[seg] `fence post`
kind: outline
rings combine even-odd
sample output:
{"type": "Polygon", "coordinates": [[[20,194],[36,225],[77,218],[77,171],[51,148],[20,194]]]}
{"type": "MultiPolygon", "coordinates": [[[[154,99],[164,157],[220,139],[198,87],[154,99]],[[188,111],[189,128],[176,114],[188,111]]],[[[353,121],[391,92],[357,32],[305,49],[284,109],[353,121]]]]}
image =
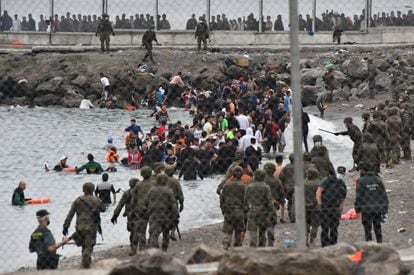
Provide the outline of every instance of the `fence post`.
{"type": "Polygon", "coordinates": [[[102,0],[102,10],[101,14],[105,14],[105,0],[102,0]]]}
{"type": "Polygon", "coordinates": [[[372,6],[372,1],[368,0],[366,0],[365,14],[366,28],[365,32],[368,32],[370,25],[371,10],[372,6]]]}
{"type": "Polygon", "coordinates": [[[259,32],[263,32],[263,0],[259,0],[259,32]]]}
{"type": "MultiPolygon", "coordinates": [[[[2,15],[2,0],[0,0],[0,18],[2,15]]],[[[4,31],[3,28],[2,24],[0,24],[0,31],[3,32],[4,31]]]]}
{"type": "Polygon", "coordinates": [[[299,25],[298,18],[298,0],[289,0],[290,5],[289,9],[290,17],[290,49],[291,71],[291,83],[293,106],[293,133],[294,145],[294,169],[295,191],[295,211],[296,217],[297,235],[296,237],[298,241],[297,247],[300,249],[306,249],[306,234],[305,217],[304,194],[304,180],[303,165],[302,142],[302,115],[301,92],[301,87],[300,83],[301,79],[300,70],[300,58],[298,30],[299,25]]]}
{"type": "Polygon", "coordinates": [[[206,21],[208,26],[210,26],[211,9],[211,0],[206,0],[206,18],[207,16],[206,21]]]}
{"type": "Polygon", "coordinates": [[[154,14],[155,12],[154,21],[154,31],[158,31],[158,16],[159,10],[158,12],[159,7],[159,3],[158,0],[155,0],[155,5],[154,10],[155,8],[154,14]]]}
{"type": "Polygon", "coordinates": [[[316,30],[316,10],[317,0],[313,0],[312,11],[312,30],[315,34],[316,30]]]}
{"type": "Polygon", "coordinates": [[[54,18],[54,0],[50,0],[49,2],[50,6],[50,23],[49,40],[49,45],[52,45],[52,36],[53,32],[54,18]]]}
{"type": "Polygon", "coordinates": [[[108,0],[103,0],[105,1],[104,4],[105,2],[104,11],[107,15],[108,13],[108,0]]]}

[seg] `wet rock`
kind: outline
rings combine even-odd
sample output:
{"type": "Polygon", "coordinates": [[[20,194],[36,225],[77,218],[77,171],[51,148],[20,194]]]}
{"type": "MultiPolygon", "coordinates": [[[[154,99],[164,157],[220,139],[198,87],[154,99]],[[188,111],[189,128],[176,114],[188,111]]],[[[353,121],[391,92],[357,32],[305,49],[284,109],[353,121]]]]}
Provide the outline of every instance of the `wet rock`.
{"type": "Polygon", "coordinates": [[[158,249],[150,249],[140,254],[139,254],[133,258],[130,262],[126,263],[114,268],[109,274],[112,275],[151,275],[155,274],[164,275],[187,275],[188,273],[186,268],[184,264],[179,261],[169,254],[165,253],[158,249]]]}
{"type": "Polygon", "coordinates": [[[380,71],[385,72],[391,67],[391,65],[387,60],[381,59],[377,62],[377,67],[380,71]]]}
{"type": "Polygon", "coordinates": [[[364,79],[367,77],[368,73],[368,66],[367,62],[366,62],[359,57],[352,57],[344,62],[342,66],[343,68],[345,73],[352,78],[357,79],[364,79]]]}
{"type": "Polygon", "coordinates": [[[282,61],[278,60],[270,60],[266,65],[265,70],[268,72],[282,73],[285,69],[283,64],[282,61]]]}
{"type": "Polygon", "coordinates": [[[61,96],[54,94],[44,94],[46,95],[41,95],[34,98],[33,103],[33,104],[37,106],[41,106],[45,107],[46,106],[50,106],[59,105],[61,101],[61,96]]]}
{"type": "Polygon", "coordinates": [[[228,67],[232,67],[230,66],[234,65],[241,68],[248,68],[249,66],[249,60],[247,57],[241,56],[229,56],[225,59],[225,63],[228,67]]]}
{"type": "Polygon", "coordinates": [[[392,78],[389,74],[381,72],[376,76],[375,81],[375,87],[380,90],[390,91],[391,90],[392,78]]]}
{"type": "Polygon", "coordinates": [[[223,256],[225,252],[223,249],[216,249],[209,247],[205,244],[201,244],[192,251],[191,255],[187,261],[187,264],[194,264],[209,263],[213,262],[220,261],[223,256]]]}
{"type": "Polygon", "coordinates": [[[386,246],[371,242],[365,243],[358,243],[354,245],[358,250],[363,249],[363,260],[358,270],[358,274],[385,274],[390,275],[409,274],[410,272],[403,263],[400,258],[398,252],[386,246]]]}
{"type": "Polygon", "coordinates": [[[84,76],[79,76],[70,82],[73,83],[71,84],[81,87],[85,86],[86,83],[87,85],[88,79],[84,76]]]}
{"type": "Polygon", "coordinates": [[[61,103],[62,106],[68,108],[75,108],[79,107],[80,103],[84,97],[82,95],[82,91],[79,89],[73,86],[69,85],[63,85],[62,88],[65,91],[64,96],[61,103]]]}
{"type": "Polygon", "coordinates": [[[367,82],[365,82],[361,83],[358,87],[358,92],[357,94],[358,98],[368,98],[370,96],[370,92],[369,85],[367,82]]]}
{"type": "Polygon", "coordinates": [[[231,66],[227,68],[225,74],[230,77],[233,78],[238,79],[240,77],[245,75],[246,74],[246,70],[242,69],[242,68],[235,65],[231,65],[231,66]]]}
{"type": "Polygon", "coordinates": [[[319,91],[318,87],[305,85],[302,89],[302,104],[305,106],[314,105],[318,96],[318,91],[319,91]]]}
{"type": "Polygon", "coordinates": [[[46,82],[44,82],[40,84],[36,87],[35,91],[38,95],[55,94],[59,92],[60,85],[63,83],[63,78],[61,77],[55,77],[50,80],[46,82]]]}
{"type": "Polygon", "coordinates": [[[313,68],[311,69],[303,69],[301,70],[302,78],[302,82],[306,85],[315,85],[316,83],[317,78],[321,77],[326,73],[321,69],[317,68],[313,68]]]}
{"type": "Polygon", "coordinates": [[[336,70],[332,72],[334,77],[334,81],[339,85],[342,86],[342,84],[346,82],[348,80],[346,75],[342,72],[338,70],[336,70]]]}
{"type": "Polygon", "coordinates": [[[152,75],[148,73],[140,73],[132,76],[129,80],[135,90],[135,91],[143,93],[146,90],[147,86],[151,84],[154,78],[153,75],[152,75]]]}

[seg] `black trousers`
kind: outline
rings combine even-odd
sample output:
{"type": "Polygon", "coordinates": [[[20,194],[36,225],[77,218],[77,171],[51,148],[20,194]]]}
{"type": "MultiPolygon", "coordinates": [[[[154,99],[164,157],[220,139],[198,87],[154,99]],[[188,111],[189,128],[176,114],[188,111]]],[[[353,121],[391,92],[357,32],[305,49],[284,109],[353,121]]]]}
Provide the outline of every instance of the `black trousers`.
{"type": "Polygon", "coordinates": [[[362,212],[361,217],[362,215],[362,223],[364,228],[365,236],[365,240],[368,241],[372,241],[372,229],[373,227],[374,231],[376,237],[377,243],[382,243],[382,239],[381,222],[382,218],[381,213],[366,213],[362,212]]]}
{"type": "Polygon", "coordinates": [[[338,229],[340,218],[340,214],[338,208],[334,207],[335,208],[322,208],[321,213],[320,219],[322,231],[321,229],[321,246],[324,247],[329,245],[333,245],[337,243],[338,235],[338,229]]]}

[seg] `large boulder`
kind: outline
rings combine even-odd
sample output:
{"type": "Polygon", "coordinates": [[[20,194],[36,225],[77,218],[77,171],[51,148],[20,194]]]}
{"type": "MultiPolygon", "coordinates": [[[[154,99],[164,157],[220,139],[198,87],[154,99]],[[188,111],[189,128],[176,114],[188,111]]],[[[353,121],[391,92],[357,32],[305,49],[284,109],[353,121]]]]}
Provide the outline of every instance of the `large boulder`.
{"type": "Polygon", "coordinates": [[[55,94],[45,94],[47,95],[42,95],[38,96],[33,100],[33,104],[37,106],[44,106],[42,107],[48,106],[59,105],[61,101],[61,97],[55,94]]]}
{"type": "Polygon", "coordinates": [[[247,71],[242,68],[235,65],[231,65],[231,66],[227,68],[225,74],[231,78],[238,78],[245,75],[247,71]]]}
{"type": "Polygon", "coordinates": [[[283,62],[281,60],[275,59],[277,60],[272,60],[267,63],[265,68],[266,72],[274,72],[278,74],[279,73],[283,73],[285,70],[283,62]]]}
{"type": "Polygon", "coordinates": [[[151,275],[155,274],[160,275],[187,275],[188,273],[186,268],[184,264],[179,261],[169,254],[165,253],[158,249],[150,249],[140,254],[139,254],[133,258],[130,262],[126,263],[114,268],[108,275],[151,275]]]}
{"type": "Polygon", "coordinates": [[[135,74],[129,78],[129,80],[135,90],[136,91],[142,93],[146,91],[148,85],[151,85],[154,78],[155,77],[151,74],[147,73],[137,73],[139,74],[135,74]]]}
{"type": "Polygon", "coordinates": [[[322,77],[325,73],[322,69],[318,68],[313,68],[311,69],[302,69],[301,72],[302,78],[302,82],[306,85],[310,85],[312,86],[316,84],[316,80],[320,77],[322,77]]]}
{"type": "Polygon", "coordinates": [[[187,259],[187,264],[196,264],[209,263],[213,262],[220,261],[223,256],[225,252],[223,249],[216,249],[209,247],[204,244],[201,244],[193,250],[188,260],[187,259]]]}
{"type": "Polygon", "coordinates": [[[241,68],[248,68],[249,66],[249,60],[247,57],[243,56],[228,56],[225,60],[225,64],[229,67],[233,65],[237,66],[241,68]]]}
{"type": "Polygon", "coordinates": [[[37,95],[56,94],[60,92],[61,92],[60,87],[60,86],[63,82],[63,78],[61,77],[54,77],[48,81],[40,83],[36,88],[35,91],[37,95]]]}
{"type": "Polygon", "coordinates": [[[391,90],[392,82],[392,76],[391,76],[388,74],[383,72],[379,72],[375,79],[375,86],[378,90],[389,91],[391,90]]]}
{"type": "Polygon", "coordinates": [[[369,85],[367,82],[365,82],[361,83],[358,87],[358,92],[357,94],[358,98],[368,98],[370,96],[370,92],[369,85]]]}
{"type": "Polygon", "coordinates": [[[342,72],[338,70],[334,70],[332,73],[334,78],[335,83],[339,85],[340,86],[347,81],[347,76],[342,72]]]}
{"type": "Polygon", "coordinates": [[[79,76],[70,82],[72,83],[70,84],[76,85],[80,87],[86,86],[84,85],[87,84],[88,80],[85,76],[79,76]]]}
{"type": "Polygon", "coordinates": [[[76,87],[69,85],[62,85],[62,89],[65,91],[64,96],[61,103],[62,106],[68,108],[75,108],[79,107],[80,103],[84,97],[82,95],[82,91],[76,87]]]}
{"type": "Polygon", "coordinates": [[[344,62],[343,64],[344,72],[349,76],[354,79],[364,79],[367,77],[368,73],[368,66],[367,62],[358,57],[352,57],[344,62]]]}
{"type": "Polygon", "coordinates": [[[314,105],[318,96],[319,88],[315,86],[304,85],[302,89],[302,102],[303,106],[305,106],[314,105]]]}

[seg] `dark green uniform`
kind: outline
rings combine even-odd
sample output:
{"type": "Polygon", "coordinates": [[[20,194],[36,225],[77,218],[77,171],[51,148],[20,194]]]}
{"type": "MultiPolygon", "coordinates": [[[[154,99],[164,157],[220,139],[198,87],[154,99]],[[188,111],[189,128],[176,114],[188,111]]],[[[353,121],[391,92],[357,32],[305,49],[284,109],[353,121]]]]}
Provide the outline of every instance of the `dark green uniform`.
{"type": "MultiPolygon", "coordinates": [[[[381,162],[386,162],[385,148],[385,144],[389,143],[388,142],[389,137],[388,136],[388,132],[385,124],[382,120],[378,119],[374,119],[369,125],[367,129],[367,132],[371,134],[377,146],[378,151],[380,156],[381,162]]],[[[378,112],[378,116],[380,115],[378,112]]]]}
{"type": "Polygon", "coordinates": [[[115,35],[115,34],[111,25],[110,21],[106,19],[101,19],[99,23],[98,24],[96,31],[96,35],[100,35],[101,49],[102,53],[105,49],[105,45],[108,52],[110,48],[110,34],[115,35]]]}
{"type": "Polygon", "coordinates": [[[353,124],[347,129],[349,130],[342,132],[336,134],[345,135],[349,135],[351,139],[354,143],[352,154],[352,155],[354,162],[354,167],[356,167],[359,163],[360,162],[359,157],[362,144],[362,134],[361,130],[355,125],[353,124]]]}
{"type": "Polygon", "coordinates": [[[46,226],[39,225],[37,229],[32,233],[30,240],[29,246],[29,250],[31,253],[36,252],[38,257],[37,258],[37,270],[50,269],[57,269],[59,260],[59,256],[57,255],[55,250],[49,252],[48,247],[55,244],[55,240],[50,230],[46,226]]]}
{"type": "Polygon", "coordinates": [[[358,179],[356,193],[355,208],[356,212],[362,214],[362,223],[364,228],[366,241],[372,241],[372,235],[371,231],[373,226],[378,244],[382,242],[382,237],[381,226],[382,214],[388,213],[388,199],[384,185],[380,177],[373,172],[368,172],[366,175],[362,176],[358,179]]]}
{"type": "Polygon", "coordinates": [[[24,194],[24,190],[18,187],[18,188],[15,189],[12,196],[12,200],[11,201],[12,205],[17,206],[21,206],[26,204],[26,202],[24,194]]]}
{"type": "Polygon", "coordinates": [[[389,112],[389,116],[386,121],[386,125],[389,135],[389,142],[387,146],[387,164],[391,166],[393,165],[391,164],[397,164],[399,163],[400,153],[400,146],[399,142],[401,141],[401,137],[402,123],[401,119],[398,115],[398,111],[394,108],[389,112]]]}
{"type": "Polygon", "coordinates": [[[134,221],[135,229],[134,228],[135,233],[134,234],[133,245],[139,245],[139,249],[142,250],[146,249],[147,245],[146,236],[146,232],[148,223],[148,219],[149,215],[146,211],[145,204],[144,204],[150,190],[154,185],[154,181],[151,176],[152,171],[150,167],[145,166],[141,168],[141,174],[144,178],[144,180],[136,184],[132,191],[131,198],[131,216],[134,221]]]}
{"type": "Polygon", "coordinates": [[[411,117],[410,108],[409,104],[403,102],[402,106],[403,110],[401,114],[402,130],[401,135],[401,139],[400,143],[403,153],[403,159],[408,160],[412,159],[411,158],[410,136],[411,126],[411,117]]]}
{"type": "Polygon", "coordinates": [[[267,231],[268,246],[273,246],[275,238],[274,233],[274,228],[277,222],[277,209],[279,209],[279,206],[285,204],[285,195],[283,186],[279,178],[274,176],[275,166],[274,164],[266,163],[264,167],[266,174],[265,178],[265,182],[269,187],[271,191],[275,211],[271,215],[271,224],[267,231]]]}
{"type": "Polygon", "coordinates": [[[168,180],[168,176],[164,174],[160,174],[156,176],[156,185],[151,188],[144,202],[144,205],[149,214],[149,247],[154,248],[159,248],[158,239],[160,234],[162,233],[162,250],[167,251],[169,243],[169,233],[170,231],[176,223],[176,219],[178,215],[177,204],[173,193],[167,185],[168,180]]]}
{"type": "Polygon", "coordinates": [[[304,183],[305,199],[305,205],[306,213],[305,211],[306,219],[307,238],[307,243],[313,244],[317,236],[318,227],[320,223],[320,212],[317,206],[316,197],[316,191],[319,185],[319,179],[318,181],[319,174],[317,169],[311,168],[306,171],[307,178],[304,183]]]}
{"type": "Polygon", "coordinates": [[[86,169],[87,173],[90,174],[99,174],[103,172],[103,170],[102,166],[98,163],[93,161],[89,161],[89,162],[79,168],[76,169],[77,174],[78,173],[86,169]]]}
{"type": "Polygon", "coordinates": [[[100,221],[99,212],[103,212],[107,209],[99,198],[95,197],[91,194],[78,197],[72,204],[71,208],[65,220],[63,227],[68,229],[75,213],[77,217],[76,220],[76,232],[82,241],[79,242],[79,244],[82,248],[82,267],[89,268],[91,264],[91,257],[93,250],[93,248],[96,243],[96,237],[98,229],[100,225],[100,221]]]}
{"type": "Polygon", "coordinates": [[[157,44],[158,43],[155,32],[151,29],[148,29],[144,34],[142,38],[142,46],[145,47],[146,51],[146,53],[142,61],[145,62],[146,62],[147,58],[149,57],[152,62],[154,62],[153,58],[152,49],[153,48],[152,43],[154,40],[157,44]]]}
{"type": "Polygon", "coordinates": [[[207,40],[209,37],[209,29],[207,24],[203,21],[199,23],[198,23],[196,27],[195,36],[196,40],[197,38],[198,46],[198,52],[202,51],[201,50],[201,41],[203,44],[203,49],[206,50],[207,50],[207,40]]]}
{"type": "Polygon", "coordinates": [[[376,144],[372,138],[371,134],[366,133],[365,135],[364,133],[364,138],[363,143],[361,147],[360,154],[359,158],[361,162],[368,163],[372,168],[373,166],[375,173],[380,173],[380,167],[381,161],[379,152],[376,144]]]}
{"type": "Polygon", "coordinates": [[[288,214],[290,221],[290,222],[294,223],[295,221],[295,214],[294,193],[294,188],[295,184],[294,177],[294,166],[292,163],[288,163],[282,170],[279,176],[279,178],[281,181],[283,185],[285,193],[285,197],[288,201],[288,214]]]}
{"type": "Polygon", "coordinates": [[[220,197],[220,206],[222,213],[224,217],[223,230],[225,237],[223,241],[223,246],[226,248],[230,247],[232,242],[232,236],[234,231],[234,239],[233,246],[242,246],[242,233],[245,232],[245,218],[244,199],[245,195],[246,187],[241,180],[236,180],[230,179],[223,187],[220,197]]]}
{"type": "Polygon", "coordinates": [[[247,209],[247,227],[250,237],[250,247],[264,247],[266,244],[266,231],[272,223],[271,218],[272,218],[272,214],[276,212],[273,201],[271,191],[268,185],[264,182],[265,174],[263,170],[259,169],[254,172],[254,181],[247,186],[244,205],[247,209]]]}

